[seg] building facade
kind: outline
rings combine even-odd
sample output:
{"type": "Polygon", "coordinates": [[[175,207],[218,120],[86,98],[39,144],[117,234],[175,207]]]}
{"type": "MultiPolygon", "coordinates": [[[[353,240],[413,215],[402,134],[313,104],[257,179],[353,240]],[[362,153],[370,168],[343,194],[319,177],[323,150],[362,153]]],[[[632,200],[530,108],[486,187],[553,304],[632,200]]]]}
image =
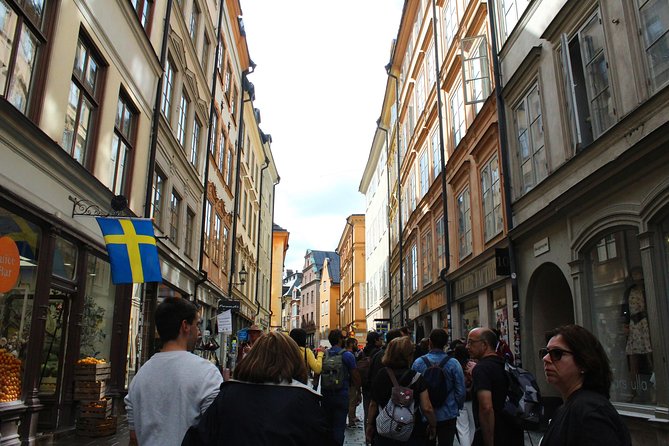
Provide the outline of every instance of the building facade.
{"type": "Polygon", "coordinates": [[[337,248],[335,252],[339,254],[341,275],[340,286],[341,298],[339,304],[339,320],[342,329],[354,334],[360,345],[365,345],[367,329],[367,308],[365,272],[365,260],[366,256],[365,245],[365,216],[361,214],[353,214],[348,217],[337,248]]]}
{"type": "Polygon", "coordinates": [[[320,284],[319,332],[322,339],[326,339],[331,329],[341,329],[339,308],[340,296],[340,273],[339,256],[334,255],[325,259],[320,284]]]}
{"type": "Polygon", "coordinates": [[[274,223],[272,233],[272,254],[271,258],[272,262],[271,283],[271,314],[270,328],[277,329],[290,330],[290,316],[292,295],[295,287],[299,287],[301,280],[301,273],[294,272],[291,270],[286,271],[285,277],[283,272],[284,268],[285,256],[289,246],[289,232],[278,225],[274,223]]]}
{"type": "Polygon", "coordinates": [[[321,280],[323,272],[323,267],[325,259],[338,255],[336,253],[327,251],[321,251],[308,249],[304,257],[305,261],[302,273],[302,283],[300,289],[300,299],[299,312],[300,328],[306,329],[307,335],[307,345],[311,345],[318,346],[321,340],[326,340],[327,336],[319,332],[318,328],[320,325],[320,298],[321,280]]]}
{"type": "MultiPolygon", "coordinates": [[[[495,11],[501,79],[500,90],[506,116],[508,161],[513,220],[511,235],[517,254],[524,364],[530,369],[541,370],[541,361],[532,352],[544,345],[543,332],[564,323],[582,324],[598,337],[610,358],[614,378],[610,397],[630,428],[634,443],[664,445],[668,443],[669,371],[663,358],[669,353],[666,322],[669,312],[669,284],[667,280],[669,187],[667,176],[667,145],[669,82],[667,66],[669,19],[669,5],[665,2],[629,2],[620,0],[582,1],[518,1],[510,8],[498,0],[495,11]]],[[[544,386],[545,395],[556,396],[552,388],[544,386]]]]}
{"type": "Polygon", "coordinates": [[[288,269],[285,274],[282,283],[281,312],[282,317],[281,330],[289,332],[294,328],[299,328],[299,291],[302,280],[302,273],[288,269]]]}

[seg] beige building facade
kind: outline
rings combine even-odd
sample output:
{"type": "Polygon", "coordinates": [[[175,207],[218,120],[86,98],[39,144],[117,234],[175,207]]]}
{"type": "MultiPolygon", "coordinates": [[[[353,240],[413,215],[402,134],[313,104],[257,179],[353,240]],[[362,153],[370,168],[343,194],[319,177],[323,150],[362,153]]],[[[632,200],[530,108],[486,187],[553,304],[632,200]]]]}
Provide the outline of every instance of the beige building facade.
{"type": "Polygon", "coordinates": [[[367,308],[365,270],[366,266],[365,235],[365,214],[353,214],[348,217],[336,251],[339,255],[341,280],[340,281],[340,290],[341,298],[339,304],[339,316],[341,328],[350,334],[353,333],[361,346],[365,344],[367,329],[367,308]]]}

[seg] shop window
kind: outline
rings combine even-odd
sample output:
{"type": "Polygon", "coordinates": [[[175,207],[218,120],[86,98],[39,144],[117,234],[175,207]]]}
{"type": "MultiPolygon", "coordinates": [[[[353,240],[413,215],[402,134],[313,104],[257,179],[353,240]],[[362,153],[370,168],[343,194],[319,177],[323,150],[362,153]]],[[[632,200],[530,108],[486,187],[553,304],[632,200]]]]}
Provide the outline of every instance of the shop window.
{"type": "Polygon", "coordinates": [[[111,282],[110,267],[109,263],[95,256],[89,255],[87,265],[86,289],[81,324],[80,357],[94,357],[109,360],[110,356],[112,335],[115,294],[115,287],[111,282]]]}
{"type": "Polygon", "coordinates": [[[466,338],[470,330],[480,326],[480,315],[478,303],[478,298],[472,298],[461,302],[460,307],[462,336],[466,338]]]}
{"type": "Polygon", "coordinates": [[[644,283],[644,273],[642,269],[637,230],[626,229],[613,232],[593,241],[585,253],[585,259],[590,280],[589,287],[593,332],[601,342],[609,358],[613,374],[613,384],[611,390],[611,400],[618,402],[630,402],[644,404],[653,404],[656,400],[652,342],[647,318],[648,312],[644,283]]]}
{"type": "Polygon", "coordinates": [[[493,303],[494,315],[495,319],[494,324],[495,328],[500,331],[501,339],[509,345],[511,345],[509,338],[509,322],[506,292],[505,287],[500,287],[492,290],[491,294],[493,303]]]}
{"type": "Polygon", "coordinates": [[[55,243],[55,249],[53,259],[53,269],[52,271],[53,275],[70,280],[74,280],[76,271],[77,261],[77,249],[74,244],[60,237],[57,237],[55,243]]]}
{"type": "Polygon", "coordinates": [[[0,403],[13,401],[21,399],[21,392],[27,349],[30,336],[34,294],[36,285],[37,269],[41,232],[39,228],[25,219],[5,209],[0,208],[0,257],[10,259],[14,267],[19,267],[18,276],[15,281],[0,280],[0,362],[4,367],[0,372],[0,403]],[[18,260],[13,256],[18,250],[18,260]]]}

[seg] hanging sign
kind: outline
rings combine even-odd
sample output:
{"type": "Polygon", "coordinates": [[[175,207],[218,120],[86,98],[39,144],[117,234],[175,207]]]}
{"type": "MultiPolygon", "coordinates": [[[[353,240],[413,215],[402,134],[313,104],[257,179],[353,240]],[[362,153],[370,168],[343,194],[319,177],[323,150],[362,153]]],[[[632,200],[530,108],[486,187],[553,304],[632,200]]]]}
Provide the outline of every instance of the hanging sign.
{"type": "Polygon", "coordinates": [[[230,310],[227,310],[217,315],[218,328],[220,333],[232,334],[232,314],[230,310]]]}

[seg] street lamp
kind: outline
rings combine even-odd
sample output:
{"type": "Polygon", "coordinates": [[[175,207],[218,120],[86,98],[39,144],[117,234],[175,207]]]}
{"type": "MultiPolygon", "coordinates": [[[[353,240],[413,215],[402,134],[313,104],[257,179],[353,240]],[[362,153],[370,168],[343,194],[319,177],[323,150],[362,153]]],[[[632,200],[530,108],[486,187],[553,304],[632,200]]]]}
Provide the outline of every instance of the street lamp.
{"type": "Polygon", "coordinates": [[[245,266],[243,264],[238,274],[239,282],[237,283],[233,283],[233,285],[235,285],[244,286],[247,281],[248,276],[248,272],[245,270],[245,266]]]}

